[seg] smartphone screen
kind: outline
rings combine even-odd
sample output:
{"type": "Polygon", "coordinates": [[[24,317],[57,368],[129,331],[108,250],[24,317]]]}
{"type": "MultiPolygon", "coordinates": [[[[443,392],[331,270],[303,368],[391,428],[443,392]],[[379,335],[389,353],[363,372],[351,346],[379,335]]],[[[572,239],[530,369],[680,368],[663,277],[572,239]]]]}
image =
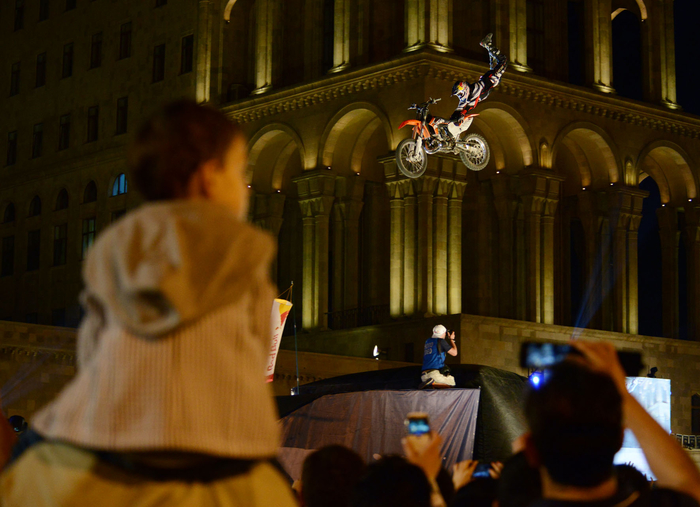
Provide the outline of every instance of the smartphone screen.
{"type": "Polygon", "coordinates": [[[572,348],[569,344],[549,343],[540,343],[531,342],[523,344],[521,351],[521,366],[529,368],[548,368],[564,360],[568,354],[572,352],[572,348]]]}
{"type": "Polygon", "coordinates": [[[430,428],[427,417],[423,418],[407,418],[407,430],[409,435],[419,436],[430,432],[430,428]]]}
{"type": "Polygon", "coordinates": [[[489,478],[491,477],[489,472],[490,468],[490,463],[483,463],[478,463],[472,476],[474,478],[489,478]]]}

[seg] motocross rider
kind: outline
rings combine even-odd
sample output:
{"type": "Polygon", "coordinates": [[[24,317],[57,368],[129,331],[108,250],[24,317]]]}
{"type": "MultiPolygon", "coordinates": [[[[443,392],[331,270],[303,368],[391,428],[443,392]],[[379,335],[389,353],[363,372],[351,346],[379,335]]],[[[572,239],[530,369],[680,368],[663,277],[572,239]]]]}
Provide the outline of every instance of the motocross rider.
{"type": "MultiPolygon", "coordinates": [[[[465,81],[458,81],[454,83],[452,91],[452,96],[457,96],[459,100],[458,105],[448,121],[459,124],[470,111],[475,108],[480,101],[487,98],[491,90],[500,83],[501,77],[505,71],[507,66],[507,56],[502,54],[500,50],[493,45],[492,40],[492,35],[490,32],[479,44],[488,51],[490,64],[490,70],[482,76],[474,83],[469,83],[465,81]]],[[[454,138],[447,128],[447,123],[439,125],[439,131],[443,138],[450,140],[454,138]]]]}

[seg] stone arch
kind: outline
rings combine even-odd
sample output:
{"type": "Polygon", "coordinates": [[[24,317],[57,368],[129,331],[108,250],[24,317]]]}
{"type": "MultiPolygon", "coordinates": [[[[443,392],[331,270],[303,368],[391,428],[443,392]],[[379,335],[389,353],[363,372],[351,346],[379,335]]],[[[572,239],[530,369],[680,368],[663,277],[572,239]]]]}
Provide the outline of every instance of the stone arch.
{"type": "Polygon", "coordinates": [[[641,21],[648,19],[648,12],[644,0],[616,0],[612,5],[613,10],[611,14],[611,19],[614,20],[622,11],[628,10],[636,14],[638,14],[641,21]]]}
{"type": "Polygon", "coordinates": [[[331,118],[321,138],[319,146],[319,167],[332,167],[338,175],[346,176],[362,172],[362,168],[366,166],[375,166],[371,174],[362,174],[371,179],[381,179],[381,173],[377,167],[376,157],[387,153],[396,147],[396,142],[387,114],[372,103],[358,102],[344,107],[331,118]]]}
{"type": "Polygon", "coordinates": [[[558,133],[552,146],[552,159],[555,172],[567,176],[563,188],[563,195],[574,195],[583,188],[590,189],[601,189],[620,180],[620,159],[618,150],[609,134],[597,125],[587,122],[573,122],[565,127],[558,133]]]}
{"type": "Polygon", "coordinates": [[[291,194],[296,195],[296,188],[291,183],[291,178],[304,170],[305,152],[303,143],[298,133],[291,126],[281,123],[273,123],[262,128],[253,135],[249,142],[249,154],[246,178],[249,185],[258,193],[270,193],[283,190],[285,194],[291,194]],[[298,156],[294,156],[295,152],[298,156]]]}
{"type": "Polygon", "coordinates": [[[67,191],[65,187],[58,192],[55,201],[54,210],[57,211],[68,208],[69,202],[69,196],[67,191]]]}
{"type": "Polygon", "coordinates": [[[535,163],[537,151],[533,144],[531,130],[525,119],[513,108],[503,103],[497,102],[491,102],[479,109],[479,116],[476,117],[473,125],[474,129],[482,131],[490,144],[496,170],[504,170],[514,173],[535,163]]]}
{"type": "Polygon", "coordinates": [[[230,19],[231,11],[234,5],[236,4],[237,0],[224,0],[223,2],[224,6],[223,11],[223,19],[228,22],[230,19]]]}
{"type": "Polygon", "coordinates": [[[662,203],[680,206],[689,199],[697,198],[697,187],[695,179],[688,163],[690,158],[683,148],[674,143],[664,140],[657,140],[647,145],[640,154],[637,161],[637,184],[641,183],[647,176],[652,176],[659,187],[662,203]]]}

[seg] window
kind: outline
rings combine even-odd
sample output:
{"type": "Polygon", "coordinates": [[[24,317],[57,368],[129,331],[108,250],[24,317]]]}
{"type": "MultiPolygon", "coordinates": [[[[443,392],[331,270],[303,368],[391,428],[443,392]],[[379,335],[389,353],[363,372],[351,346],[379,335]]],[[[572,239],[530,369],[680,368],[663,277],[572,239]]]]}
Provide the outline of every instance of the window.
{"type": "Polygon", "coordinates": [[[91,247],[94,242],[95,237],[96,233],[96,221],[95,217],[91,217],[83,220],[82,231],[82,240],[81,259],[85,259],[87,254],[88,249],[91,247]]]}
{"type": "Polygon", "coordinates": [[[0,276],[8,276],[13,275],[14,271],[14,236],[7,236],[2,239],[2,256],[0,272],[0,276]]]}
{"type": "Polygon", "coordinates": [[[8,133],[7,149],[6,161],[6,165],[10,166],[15,164],[17,159],[17,131],[13,131],[8,133]]]}
{"type": "Polygon", "coordinates": [[[14,222],[15,218],[15,208],[13,203],[9,203],[5,209],[4,214],[3,223],[9,223],[14,222]]]}
{"type": "Polygon", "coordinates": [[[24,0],[15,0],[15,5],[14,28],[15,31],[19,30],[23,28],[24,12],[24,0]]]}
{"type": "Polygon", "coordinates": [[[33,129],[32,148],[32,158],[37,158],[42,155],[43,147],[43,124],[39,123],[34,125],[33,129]]]}
{"type": "Polygon", "coordinates": [[[101,66],[102,48],[102,32],[92,35],[91,44],[90,69],[96,68],[101,66]]]}
{"type": "Polygon", "coordinates": [[[41,200],[39,196],[35,196],[32,200],[30,204],[28,216],[29,217],[39,216],[41,213],[41,200]]]}
{"type": "Polygon", "coordinates": [[[93,106],[88,108],[87,131],[87,142],[95,142],[98,138],[99,106],[93,106]]]}
{"type": "Polygon", "coordinates": [[[70,141],[70,127],[71,121],[70,114],[60,116],[59,133],[59,145],[58,150],[60,151],[68,148],[70,141]]]}
{"type": "Polygon", "coordinates": [[[56,200],[55,209],[57,211],[67,209],[69,204],[69,200],[68,193],[64,187],[59,193],[56,200]]]}
{"type": "Polygon", "coordinates": [[[27,271],[33,271],[39,269],[40,261],[40,230],[36,229],[28,232],[27,255],[27,271]]]}
{"type": "Polygon", "coordinates": [[[66,265],[67,236],[67,224],[62,224],[54,227],[54,238],[53,265],[55,266],[66,265]]]}
{"type": "Polygon", "coordinates": [[[193,70],[193,35],[189,35],[182,38],[181,59],[181,66],[180,73],[182,74],[190,72],[193,70]]]}
{"type": "Polygon", "coordinates": [[[118,59],[122,59],[127,58],[131,56],[131,46],[132,26],[130,21],[121,25],[120,30],[119,48],[119,52],[118,59]]]}
{"type": "Polygon", "coordinates": [[[61,308],[52,310],[52,314],[51,325],[55,326],[66,327],[66,312],[64,308],[61,308]]]}
{"type": "Polygon", "coordinates": [[[124,209],[120,209],[122,210],[117,210],[112,212],[111,215],[111,223],[113,223],[126,214],[126,210],[124,209]]]}
{"type": "Polygon", "coordinates": [[[64,45],[63,51],[62,74],[62,78],[66,78],[72,76],[73,64],[73,42],[64,45]]]}
{"type": "Polygon", "coordinates": [[[66,6],[65,10],[67,11],[72,10],[76,8],[76,0],[66,0],[66,6]]]}
{"type": "Polygon", "coordinates": [[[155,7],[161,7],[167,5],[167,0],[155,0],[155,7]]]}
{"type": "Polygon", "coordinates": [[[155,46],[154,50],[153,59],[153,83],[158,82],[164,79],[165,48],[165,44],[160,44],[162,45],[155,46]]]}
{"type": "Polygon", "coordinates": [[[90,181],[85,188],[84,192],[83,203],[88,203],[97,201],[97,190],[96,185],[94,181],[90,181]]]}
{"type": "Polygon", "coordinates": [[[17,62],[12,65],[11,72],[10,97],[16,95],[19,93],[20,69],[20,62],[17,62]]]}
{"type": "Polygon", "coordinates": [[[39,21],[43,21],[48,19],[49,15],[49,0],[39,0],[39,21]]]}
{"type": "Polygon", "coordinates": [[[127,181],[124,173],[120,173],[114,181],[111,196],[115,196],[127,193],[127,181]]]}
{"type": "Polygon", "coordinates": [[[691,432],[696,435],[700,435],[700,394],[694,394],[691,398],[691,432]]]}
{"type": "Polygon", "coordinates": [[[35,85],[37,88],[45,85],[46,79],[46,52],[37,55],[36,68],[36,76],[35,85]]]}
{"type": "Polygon", "coordinates": [[[128,97],[122,97],[117,100],[116,127],[116,134],[122,134],[127,132],[128,108],[128,97]]]}

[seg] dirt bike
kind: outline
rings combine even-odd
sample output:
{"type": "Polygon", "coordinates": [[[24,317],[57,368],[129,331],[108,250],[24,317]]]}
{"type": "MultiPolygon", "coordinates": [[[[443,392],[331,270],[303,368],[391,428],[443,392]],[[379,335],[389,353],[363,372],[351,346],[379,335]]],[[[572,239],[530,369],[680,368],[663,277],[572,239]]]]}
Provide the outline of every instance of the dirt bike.
{"type": "Polygon", "coordinates": [[[463,162],[470,170],[479,171],[485,168],[490,158],[490,148],[484,137],[474,133],[467,135],[464,139],[460,139],[461,134],[468,129],[477,114],[466,114],[456,121],[446,120],[429,114],[429,106],[441,100],[431,98],[426,102],[419,105],[413,104],[407,109],[416,111],[416,119],[404,121],[399,127],[400,129],[407,125],[413,125],[413,137],[405,139],[400,142],[396,150],[396,160],[401,173],[410,178],[417,178],[423,175],[427,167],[427,155],[440,152],[458,154],[463,162]]]}

